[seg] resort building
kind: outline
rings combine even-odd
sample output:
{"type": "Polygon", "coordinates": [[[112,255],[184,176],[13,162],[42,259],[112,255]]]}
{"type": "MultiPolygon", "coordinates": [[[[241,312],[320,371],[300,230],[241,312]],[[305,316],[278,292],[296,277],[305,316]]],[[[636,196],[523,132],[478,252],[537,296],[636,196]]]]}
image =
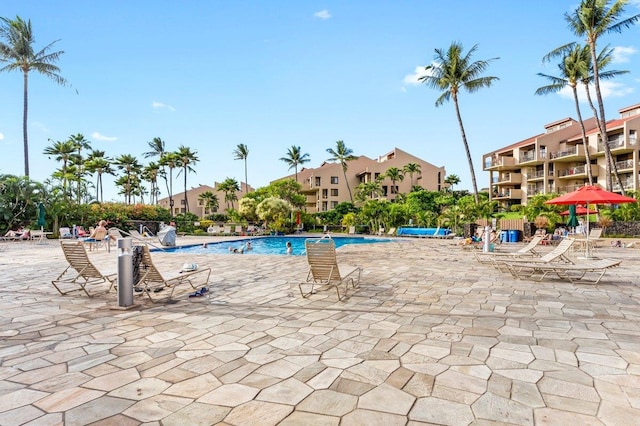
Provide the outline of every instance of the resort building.
{"type": "MultiPolygon", "coordinates": [[[[528,198],[538,194],[571,192],[588,183],[587,166],[591,170],[594,183],[606,187],[606,162],[603,142],[595,118],[584,120],[590,164],[586,164],[585,148],[580,123],[572,118],[567,118],[544,126],[546,132],[483,155],[483,170],[489,172],[490,198],[497,201],[504,209],[517,204],[527,205],[528,198]]],[[[640,104],[619,110],[620,118],[606,122],[606,140],[610,148],[625,190],[640,190],[639,182],[640,146],[637,141],[637,136],[640,129],[640,104]]],[[[620,187],[614,178],[614,191],[620,191],[620,187]]]]}
{"type": "MultiPolygon", "coordinates": [[[[219,189],[219,183],[215,181],[214,187],[202,184],[187,191],[187,200],[190,212],[202,218],[210,214],[215,213],[225,214],[227,211],[227,202],[225,202],[225,193],[219,189]],[[213,209],[206,208],[205,201],[200,198],[201,195],[209,190],[217,197],[218,203],[218,207],[213,209]]],[[[174,204],[172,214],[173,216],[186,212],[184,191],[173,195],[174,204]]],[[[244,196],[247,192],[253,191],[252,187],[241,181],[240,186],[241,190],[235,193],[238,200],[244,196]]],[[[159,199],[158,205],[171,210],[170,201],[169,197],[159,199]]],[[[234,201],[233,208],[238,209],[238,201],[234,201]]]]}
{"type": "MultiPolygon", "coordinates": [[[[322,212],[334,209],[340,202],[350,202],[359,184],[373,181],[382,177],[381,184],[383,193],[381,198],[392,200],[400,193],[408,193],[413,186],[419,186],[425,189],[434,191],[443,189],[446,172],[444,167],[438,167],[395,147],[392,151],[375,159],[361,156],[354,160],[347,162],[346,180],[340,163],[324,162],[317,168],[304,168],[298,172],[297,181],[302,184],[302,191],[306,198],[306,211],[310,213],[322,212]],[[419,165],[419,171],[412,175],[405,173],[403,179],[392,182],[384,173],[390,168],[395,167],[401,170],[410,162],[419,165]]],[[[275,180],[296,179],[295,174],[275,180]]]]}

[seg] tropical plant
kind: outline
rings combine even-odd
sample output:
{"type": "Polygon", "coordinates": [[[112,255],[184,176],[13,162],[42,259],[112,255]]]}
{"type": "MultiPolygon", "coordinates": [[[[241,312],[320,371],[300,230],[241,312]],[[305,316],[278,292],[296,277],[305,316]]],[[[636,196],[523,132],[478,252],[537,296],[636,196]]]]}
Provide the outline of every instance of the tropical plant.
{"type": "Polygon", "coordinates": [[[355,197],[356,201],[360,202],[364,202],[369,199],[375,199],[382,196],[384,193],[382,186],[379,180],[375,180],[361,183],[356,187],[355,192],[355,197]]]}
{"type": "Polygon", "coordinates": [[[266,189],[268,196],[284,199],[284,200],[289,202],[294,208],[304,208],[306,201],[306,197],[301,192],[302,188],[301,184],[291,179],[287,179],[274,182],[267,186],[266,189]]]}
{"type": "Polygon", "coordinates": [[[238,207],[238,211],[246,221],[251,222],[255,222],[258,218],[256,212],[256,208],[259,202],[255,198],[247,197],[245,196],[239,200],[238,207]]]}
{"type": "Polygon", "coordinates": [[[23,73],[23,140],[25,176],[29,176],[29,155],[27,126],[28,116],[28,78],[31,71],[42,74],[63,86],[67,85],[66,79],[59,75],[60,69],[55,64],[64,51],[51,51],[57,41],[52,42],[39,51],[34,51],[35,40],[30,20],[25,21],[17,15],[15,19],[0,18],[0,63],[7,63],[0,71],[18,71],[23,73]]]}
{"type": "Polygon", "coordinates": [[[288,150],[286,156],[279,159],[289,165],[289,170],[293,168],[295,169],[295,180],[297,183],[298,170],[298,166],[309,162],[310,161],[308,153],[302,154],[300,146],[292,145],[288,150]]]}
{"type": "Polygon", "coordinates": [[[238,182],[234,178],[227,177],[223,182],[219,184],[217,189],[225,193],[225,202],[227,206],[227,210],[234,207],[234,201],[238,200],[236,192],[237,193],[240,189],[238,182]]]}
{"type": "Polygon", "coordinates": [[[244,170],[245,180],[246,192],[250,192],[249,191],[247,168],[247,161],[249,150],[246,144],[238,144],[236,148],[233,152],[234,158],[236,160],[244,160],[244,170]]]}
{"type": "Polygon", "coordinates": [[[346,173],[348,169],[348,162],[359,158],[353,154],[353,150],[347,147],[341,139],[336,142],[336,149],[328,148],[326,151],[333,156],[326,161],[330,161],[340,163],[343,171],[343,174],[350,198],[350,201],[353,202],[353,196],[349,184],[346,173]]]}
{"type": "Polygon", "coordinates": [[[122,170],[124,174],[120,178],[116,180],[116,185],[123,187],[119,194],[124,195],[126,204],[131,204],[135,189],[139,183],[138,175],[141,171],[142,166],[139,164],[137,159],[132,155],[126,153],[115,158],[114,163],[117,169],[122,170]]]}
{"type": "Polygon", "coordinates": [[[49,142],[52,142],[52,145],[44,149],[43,154],[48,155],[50,159],[53,156],[55,160],[61,162],[62,166],[59,173],[57,175],[61,180],[64,194],[68,196],[67,187],[69,175],[67,169],[76,153],[76,148],[70,140],[64,141],[53,141],[49,138],[49,142]]]}
{"type": "Polygon", "coordinates": [[[219,206],[218,196],[211,191],[206,191],[200,194],[198,198],[202,201],[206,210],[209,210],[209,213],[216,212],[219,206]]]}
{"type": "MultiPolygon", "coordinates": [[[[613,187],[612,178],[612,169],[617,177],[617,170],[607,138],[606,123],[603,100],[600,85],[599,65],[596,51],[597,40],[604,34],[614,32],[620,33],[623,29],[628,28],[640,20],[640,13],[625,19],[620,19],[628,0],[615,0],[611,5],[609,0],[581,0],[580,5],[571,13],[565,13],[565,19],[571,31],[578,37],[585,37],[591,56],[591,62],[593,74],[593,80],[599,111],[596,117],[604,149],[606,160],[605,172],[606,176],[606,190],[611,191],[613,187]]],[[[620,189],[624,193],[622,184],[620,189]]]]}
{"type": "Polygon", "coordinates": [[[150,192],[149,190],[150,198],[150,204],[157,204],[158,200],[159,191],[157,181],[160,175],[161,171],[160,165],[153,161],[143,168],[141,177],[146,181],[150,183],[150,192]]]}
{"type": "Polygon", "coordinates": [[[77,155],[71,158],[71,160],[77,167],[76,175],[77,187],[77,202],[80,203],[81,201],[81,188],[84,182],[85,166],[84,162],[85,160],[82,154],[82,150],[90,149],[91,146],[89,141],[85,139],[84,135],[77,133],[79,134],[69,136],[69,141],[72,143],[76,150],[77,155]]]}
{"type": "Polygon", "coordinates": [[[413,192],[414,182],[414,174],[418,174],[421,172],[421,168],[420,164],[416,163],[409,163],[405,164],[402,170],[404,174],[409,174],[410,178],[411,186],[413,192]]]}
{"type": "Polygon", "coordinates": [[[85,164],[85,166],[88,172],[96,174],[96,182],[95,186],[96,190],[96,200],[103,203],[103,187],[102,176],[105,174],[113,175],[114,171],[111,165],[111,159],[105,156],[105,151],[93,150],[89,155],[85,164]]]}
{"type": "Polygon", "coordinates": [[[177,165],[182,168],[177,175],[183,174],[184,180],[184,200],[185,210],[187,213],[190,212],[188,203],[187,192],[187,176],[189,172],[193,172],[196,170],[191,166],[196,164],[199,160],[197,156],[197,151],[193,151],[188,147],[181,145],[176,153],[177,161],[177,165]]]}
{"type": "Polygon", "coordinates": [[[453,186],[459,184],[461,181],[460,177],[455,174],[450,174],[445,178],[444,182],[449,185],[450,191],[453,192],[453,186]]]}
{"type": "Polygon", "coordinates": [[[392,186],[389,194],[398,194],[398,189],[396,185],[396,182],[404,180],[404,174],[402,170],[396,167],[390,167],[385,171],[384,176],[392,181],[392,186]]]}
{"type": "Polygon", "coordinates": [[[20,177],[6,174],[0,176],[0,225],[3,229],[2,234],[3,236],[8,229],[14,229],[18,226],[28,225],[37,219],[36,209],[38,204],[46,194],[44,186],[40,183],[32,180],[25,176],[20,177]]]}
{"type": "MultiPolygon", "coordinates": [[[[165,161],[162,161],[165,155],[167,154],[166,149],[166,143],[159,137],[154,137],[152,141],[146,142],[151,150],[142,154],[146,158],[154,157],[158,157],[158,163],[159,167],[158,176],[162,177],[165,182],[166,187],[167,191],[170,195],[170,203],[173,208],[172,197],[166,172],[165,168],[169,163],[165,161]]],[[[159,195],[159,188],[156,197],[156,203],[157,201],[157,195],[159,195]]],[[[157,190],[157,184],[156,187],[157,190]]]]}
{"type": "Polygon", "coordinates": [[[471,94],[482,88],[489,87],[499,78],[490,76],[486,77],[482,75],[490,63],[497,58],[472,62],[472,55],[477,51],[477,45],[473,46],[467,54],[463,56],[463,45],[454,41],[446,52],[440,49],[435,49],[435,63],[426,67],[428,74],[418,79],[434,89],[442,91],[435,104],[438,107],[453,98],[455,110],[470,171],[474,193],[475,201],[479,203],[477,183],[472,159],[459,108],[458,98],[460,91],[464,89],[471,94]]]}
{"type": "Polygon", "coordinates": [[[179,159],[176,153],[164,153],[161,157],[158,164],[169,169],[169,177],[167,180],[166,174],[162,174],[167,184],[168,195],[170,203],[170,210],[172,217],[174,213],[173,184],[173,170],[177,167],[179,163],[179,159]]]}
{"type": "Polygon", "coordinates": [[[260,202],[256,207],[256,213],[259,218],[264,221],[269,228],[278,231],[282,231],[287,220],[292,210],[291,206],[287,201],[274,197],[269,197],[260,202]]]}

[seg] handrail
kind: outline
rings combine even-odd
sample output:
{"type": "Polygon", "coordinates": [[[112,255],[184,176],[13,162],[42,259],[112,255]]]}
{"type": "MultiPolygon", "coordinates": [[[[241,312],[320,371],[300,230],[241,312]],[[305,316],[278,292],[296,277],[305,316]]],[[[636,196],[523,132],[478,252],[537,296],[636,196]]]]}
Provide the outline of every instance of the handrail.
{"type": "Polygon", "coordinates": [[[160,250],[165,251],[165,248],[161,246],[158,246],[142,238],[132,235],[128,232],[118,228],[114,227],[110,229],[115,229],[121,233],[134,240],[142,242],[147,245],[149,245],[155,248],[160,250]]]}

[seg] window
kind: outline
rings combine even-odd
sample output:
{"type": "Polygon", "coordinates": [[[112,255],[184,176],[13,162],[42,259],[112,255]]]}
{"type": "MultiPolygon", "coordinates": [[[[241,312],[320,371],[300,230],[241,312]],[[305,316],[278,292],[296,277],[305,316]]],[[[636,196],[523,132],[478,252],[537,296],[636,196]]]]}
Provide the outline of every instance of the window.
{"type": "Polygon", "coordinates": [[[331,196],[336,197],[339,195],[338,190],[338,189],[333,188],[335,189],[331,189],[331,196]]]}
{"type": "Polygon", "coordinates": [[[181,199],[180,201],[181,205],[185,205],[185,199],[181,199]]]}
{"type": "Polygon", "coordinates": [[[324,199],[328,198],[328,189],[324,188],[326,189],[322,189],[322,198],[324,199]]]}
{"type": "Polygon", "coordinates": [[[334,209],[337,207],[338,203],[337,201],[332,201],[331,204],[331,208],[334,209]]]}
{"type": "Polygon", "coordinates": [[[331,179],[331,184],[338,184],[338,177],[336,176],[332,176],[331,179]]]}
{"type": "Polygon", "coordinates": [[[315,177],[315,186],[320,186],[321,184],[321,177],[315,177]]]}
{"type": "Polygon", "coordinates": [[[322,204],[321,212],[322,211],[327,211],[327,201],[323,201],[322,204]]]}
{"type": "Polygon", "coordinates": [[[377,172],[375,173],[374,174],[374,180],[378,180],[380,176],[380,174],[381,173],[377,172]]]}

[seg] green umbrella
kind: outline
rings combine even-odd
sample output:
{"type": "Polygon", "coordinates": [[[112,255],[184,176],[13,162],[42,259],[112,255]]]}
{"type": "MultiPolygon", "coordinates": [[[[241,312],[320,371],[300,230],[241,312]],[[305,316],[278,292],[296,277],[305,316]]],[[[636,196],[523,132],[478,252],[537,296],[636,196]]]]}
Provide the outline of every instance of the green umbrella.
{"type": "Polygon", "coordinates": [[[569,214],[567,224],[568,227],[574,228],[578,226],[579,224],[578,219],[576,213],[576,206],[577,205],[573,204],[569,206],[569,214]]]}
{"type": "Polygon", "coordinates": [[[38,205],[38,216],[37,225],[41,227],[41,228],[45,226],[45,207],[44,205],[41,201],[38,205]]]}

